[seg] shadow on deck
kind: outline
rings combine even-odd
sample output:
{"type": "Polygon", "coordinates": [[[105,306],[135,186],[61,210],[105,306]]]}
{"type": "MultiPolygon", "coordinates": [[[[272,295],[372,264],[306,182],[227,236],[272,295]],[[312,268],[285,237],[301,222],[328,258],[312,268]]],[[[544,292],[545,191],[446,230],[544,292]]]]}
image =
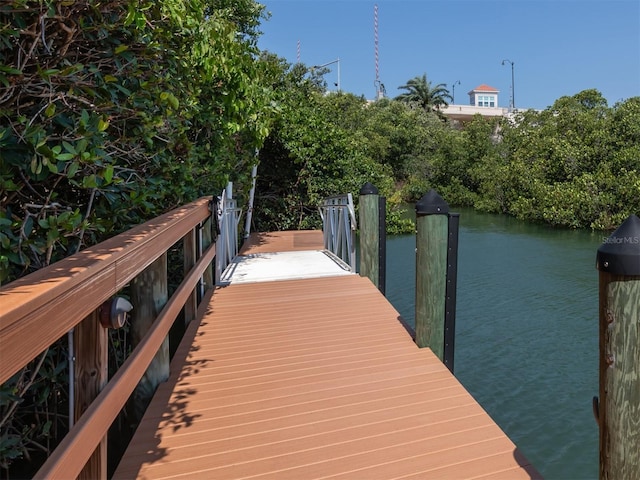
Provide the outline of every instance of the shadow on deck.
{"type": "MultiPolygon", "coordinates": [[[[511,441],[431,351],[417,347],[399,320],[399,314],[367,279],[354,275],[238,284],[216,289],[200,322],[192,322],[172,362],[172,377],[160,386],[113,478],[275,478],[279,479],[342,478],[542,478],[511,441]]],[[[241,254],[318,248],[318,231],[258,235],[243,248],[241,254]]]]}

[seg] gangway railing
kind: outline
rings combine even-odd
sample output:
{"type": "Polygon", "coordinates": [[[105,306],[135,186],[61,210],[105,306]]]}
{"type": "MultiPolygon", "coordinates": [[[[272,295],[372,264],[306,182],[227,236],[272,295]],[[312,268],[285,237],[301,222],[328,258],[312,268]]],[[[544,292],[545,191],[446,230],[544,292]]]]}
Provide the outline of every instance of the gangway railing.
{"type": "Polygon", "coordinates": [[[220,280],[225,269],[234,259],[237,256],[239,247],[239,238],[238,234],[241,217],[241,210],[237,205],[237,201],[232,198],[233,192],[232,183],[229,183],[217,200],[217,210],[218,240],[216,260],[215,277],[216,285],[220,285],[220,280]]]}
{"type": "Polygon", "coordinates": [[[357,227],[355,212],[352,195],[350,193],[346,194],[333,196],[324,199],[319,208],[323,226],[324,248],[332,253],[349,266],[352,272],[356,272],[355,234],[357,227]]]}

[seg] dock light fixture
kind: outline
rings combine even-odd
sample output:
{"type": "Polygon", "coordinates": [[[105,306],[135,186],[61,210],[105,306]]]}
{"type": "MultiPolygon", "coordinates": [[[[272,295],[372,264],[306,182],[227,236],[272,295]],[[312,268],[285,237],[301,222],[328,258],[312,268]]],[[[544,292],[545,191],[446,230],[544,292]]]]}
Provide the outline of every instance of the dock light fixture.
{"type": "Polygon", "coordinates": [[[122,328],[125,324],[128,317],[128,313],[133,309],[133,305],[126,299],[122,297],[115,297],[104,302],[100,308],[100,314],[99,316],[101,325],[105,328],[111,328],[115,329],[122,328]]]}

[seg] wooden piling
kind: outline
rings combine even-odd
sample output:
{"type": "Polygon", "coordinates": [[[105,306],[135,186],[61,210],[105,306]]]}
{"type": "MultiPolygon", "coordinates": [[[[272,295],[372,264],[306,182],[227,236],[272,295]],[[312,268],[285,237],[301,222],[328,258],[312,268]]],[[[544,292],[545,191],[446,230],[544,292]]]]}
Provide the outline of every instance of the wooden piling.
{"type": "Polygon", "coordinates": [[[366,277],[379,289],[381,288],[380,281],[380,240],[379,231],[380,225],[378,188],[368,182],[360,189],[359,205],[360,245],[360,275],[366,277]]]}
{"type": "MultiPolygon", "coordinates": [[[[131,282],[131,302],[134,306],[131,316],[131,330],[132,344],[134,348],[143,338],[168,300],[167,267],[167,256],[166,251],[131,282]]],[[[158,385],[169,378],[169,339],[167,336],[139,383],[134,393],[134,411],[136,419],[140,420],[158,385]]]]}
{"type": "Polygon", "coordinates": [[[599,398],[596,411],[599,428],[600,479],[612,479],[635,478],[640,470],[640,362],[640,218],[632,214],[602,245],[597,252],[597,266],[599,273],[599,398]]]}
{"type": "Polygon", "coordinates": [[[447,262],[448,217],[449,206],[433,188],[416,203],[416,275],[415,320],[416,344],[420,347],[429,347],[444,362],[445,313],[447,262]]]}
{"type": "MultiPolygon", "coordinates": [[[[99,310],[93,312],[75,327],[74,338],[75,365],[74,372],[74,424],[79,419],[106,385],[108,381],[108,329],[103,327],[99,320],[99,310]]],[[[80,480],[107,479],[107,438],[105,435],[77,478],[80,480]]]]}

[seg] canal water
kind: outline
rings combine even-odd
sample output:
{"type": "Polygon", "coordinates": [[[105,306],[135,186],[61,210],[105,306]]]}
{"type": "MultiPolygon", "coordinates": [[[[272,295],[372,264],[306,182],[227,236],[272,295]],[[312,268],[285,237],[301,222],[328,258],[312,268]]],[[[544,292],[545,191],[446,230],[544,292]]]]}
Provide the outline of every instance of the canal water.
{"type": "MultiPolygon", "coordinates": [[[[598,273],[595,267],[596,251],[605,238],[601,232],[559,230],[527,223],[501,215],[480,214],[468,209],[455,209],[460,215],[455,361],[455,375],[547,480],[598,479],[598,428],[592,412],[592,398],[598,394],[598,273]]],[[[414,326],[415,286],[415,235],[388,237],[386,296],[408,323],[414,326]]]]}

